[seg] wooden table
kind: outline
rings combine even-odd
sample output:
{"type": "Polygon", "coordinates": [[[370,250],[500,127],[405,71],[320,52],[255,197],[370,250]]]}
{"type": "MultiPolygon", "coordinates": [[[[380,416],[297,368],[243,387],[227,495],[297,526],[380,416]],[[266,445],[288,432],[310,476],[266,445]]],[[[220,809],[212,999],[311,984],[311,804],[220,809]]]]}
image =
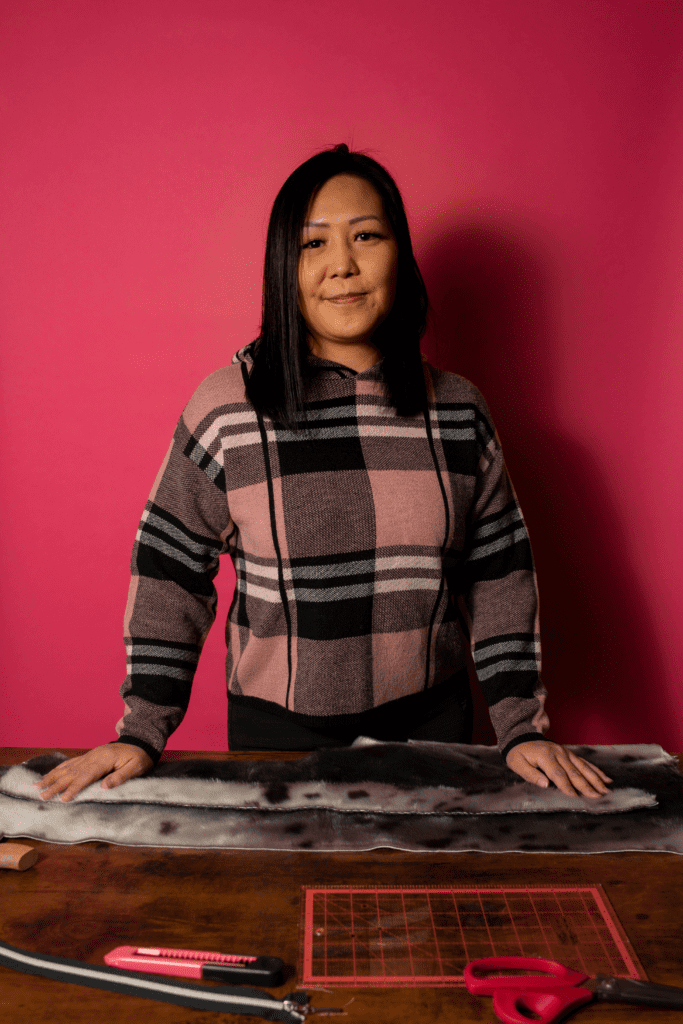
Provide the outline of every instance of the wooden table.
{"type": "MultiPolygon", "coordinates": [[[[363,853],[325,853],[139,849],[96,843],[67,846],[29,841],[41,851],[37,864],[25,872],[3,871],[0,876],[0,939],[19,948],[101,964],[105,953],[116,945],[135,944],[274,954],[293,966],[297,965],[300,894],[302,885],[459,885],[579,885],[602,884],[651,981],[683,987],[682,858],[675,855],[629,853],[594,855],[447,853],[416,854],[384,849],[363,853]]],[[[17,1024],[95,1024],[124,1024],[144,1020],[146,1024],[191,1024],[205,1019],[248,1024],[258,1018],[208,1013],[22,974],[0,966],[0,1019],[17,1024]]],[[[315,992],[308,986],[315,1007],[346,1005],[348,1024],[495,1022],[490,1001],[455,989],[339,989],[333,992],[315,992]]],[[[683,1024],[680,1012],[601,1003],[578,1010],[580,1024],[640,1021],[683,1024]]],[[[0,764],[17,763],[45,751],[40,749],[0,748],[0,764]]],[[[226,754],[218,752],[169,752],[163,759],[197,756],[258,758],[302,755],[226,754]]],[[[294,973],[273,994],[280,997],[298,986],[294,973]]],[[[84,751],[64,750],[69,756],[84,751]]]]}

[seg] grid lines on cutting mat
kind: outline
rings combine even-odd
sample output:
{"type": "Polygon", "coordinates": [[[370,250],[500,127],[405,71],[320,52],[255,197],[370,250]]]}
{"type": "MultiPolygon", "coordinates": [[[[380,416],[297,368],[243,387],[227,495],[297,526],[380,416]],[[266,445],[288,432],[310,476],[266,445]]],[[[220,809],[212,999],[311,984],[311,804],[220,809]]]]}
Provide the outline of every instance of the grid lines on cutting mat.
{"type": "Polygon", "coordinates": [[[481,888],[349,888],[303,888],[301,970],[302,984],[320,984],[337,987],[463,987],[463,968],[472,960],[494,956],[530,956],[554,959],[583,973],[638,978],[646,977],[613,911],[601,886],[573,887],[481,888]]]}

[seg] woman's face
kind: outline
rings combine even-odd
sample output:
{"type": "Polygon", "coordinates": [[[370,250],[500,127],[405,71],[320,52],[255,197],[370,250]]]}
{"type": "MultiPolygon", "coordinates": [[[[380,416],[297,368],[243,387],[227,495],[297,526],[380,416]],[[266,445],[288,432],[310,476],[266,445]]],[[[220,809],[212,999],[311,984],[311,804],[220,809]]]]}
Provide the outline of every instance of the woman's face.
{"type": "Polygon", "coordinates": [[[348,347],[370,345],[373,332],[391,310],[395,295],[398,249],[380,198],[370,183],[359,177],[345,174],[336,176],[323,185],[310,205],[303,233],[298,276],[300,309],[308,327],[313,351],[328,358],[337,358],[348,347]]]}

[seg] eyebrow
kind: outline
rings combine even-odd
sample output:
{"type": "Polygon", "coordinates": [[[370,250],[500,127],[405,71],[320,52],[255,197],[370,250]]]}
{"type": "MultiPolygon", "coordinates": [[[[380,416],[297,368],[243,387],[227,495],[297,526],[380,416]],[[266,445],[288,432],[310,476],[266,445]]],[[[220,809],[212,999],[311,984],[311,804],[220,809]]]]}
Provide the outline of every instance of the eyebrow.
{"type": "MultiPolygon", "coordinates": [[[[348,225],[354,224],[360,221],[371,219],[377,220],[378,222],[382,223],[381,219],[375,215],[363,215],[353,218],[348,221],[348,225]]],[[[328,227],[330,226],[329,222],[319,221],[314,222],[305,222],[304,227],[328,227]]]]}

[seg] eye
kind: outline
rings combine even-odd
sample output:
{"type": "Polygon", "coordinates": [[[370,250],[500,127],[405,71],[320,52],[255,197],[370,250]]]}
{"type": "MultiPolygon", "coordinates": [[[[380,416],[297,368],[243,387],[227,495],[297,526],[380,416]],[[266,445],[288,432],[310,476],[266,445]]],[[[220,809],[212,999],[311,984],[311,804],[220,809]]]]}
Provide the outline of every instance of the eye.
{"type": "Polygon", "coordinates": [[[301,247],[302,250],[307,249],[315,249],[322,245],[324,240],[320,239],[312,239],[307,242],[302,244],[301,247]]]}
{"type": "Polygon", "coordinates": [[[379,233],[366,231],[362,231],[364,232],[360,232],[355,236],[357,240],[364,241],[376,238],[383,238],[384,236],[379,233]]]}

